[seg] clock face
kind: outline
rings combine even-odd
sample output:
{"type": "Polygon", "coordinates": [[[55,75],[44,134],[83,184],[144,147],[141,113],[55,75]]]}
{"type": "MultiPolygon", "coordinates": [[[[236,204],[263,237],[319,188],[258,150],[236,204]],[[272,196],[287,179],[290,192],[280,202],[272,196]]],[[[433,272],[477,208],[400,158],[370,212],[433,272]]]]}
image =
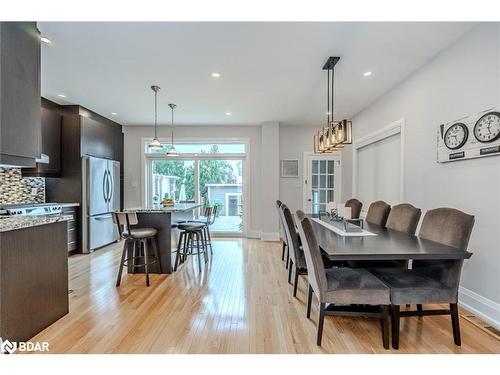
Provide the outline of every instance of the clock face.
{"type": "Polygon", "coordinates": [[[453,150],[457,149],[461,147],[466,143],[468,136],[468,129],[466,125],[462,123],[456,123],[447,129],[444,135],[444,142],[447,148],[453,150]]]}
{"type": "Polygon", "coordinates": [[[500,138],[500,112],[489,112],[481,117],[476,123],[474,127],[474,135],[476,139],[480,142],[485,143],[492,142],[500,138]]]}

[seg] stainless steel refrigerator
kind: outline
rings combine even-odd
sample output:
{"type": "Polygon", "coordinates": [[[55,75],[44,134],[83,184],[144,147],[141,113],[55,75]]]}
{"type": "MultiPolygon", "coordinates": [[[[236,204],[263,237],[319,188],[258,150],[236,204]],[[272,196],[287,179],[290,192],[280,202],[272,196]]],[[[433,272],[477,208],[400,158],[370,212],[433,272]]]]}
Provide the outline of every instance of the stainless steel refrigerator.
{"type": "Polygon", "coordinates": [[[86,156],[82,158],[83,184],[83,194],[82,217],[83,223],[82,244],[83,252],[89,252],[118,240],[119,236],[118,231],[115,224],[113,224],[112,212],[120,210],[120,162],[112,160],[86,156]]]}

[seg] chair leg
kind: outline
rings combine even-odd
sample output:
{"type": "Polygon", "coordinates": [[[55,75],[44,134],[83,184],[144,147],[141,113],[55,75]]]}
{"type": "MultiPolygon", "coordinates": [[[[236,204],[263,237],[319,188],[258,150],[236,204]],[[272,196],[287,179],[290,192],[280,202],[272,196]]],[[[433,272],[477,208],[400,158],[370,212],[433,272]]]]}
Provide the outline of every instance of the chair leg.
{"type": "Polygon", "coordinates": [[[293,262],[290,258],[289,264],[290,263],[288,266],[288,283],[291,284],[292,268],[293,262]]]}
{"type": "Polygon", "coordinates": [[[159,250],[158,239],[156,235],[155,237],[154,237],[150,239],[151,243],[155,256],[156,256],[159,268],[159,272],[160,274],[164,272],[163,271],[160,257],[159,250]]]}
{"type": "Polygon", "coordinates": [[[293,295],[295,298],[297,294],[298,280],[299,275],[299,271],[298,267],[295,267],[295,271],[294,286],[293,295]]]}
{"type": "Polygon", "coordinates": [[[320,303],[319,306],[318,324],[317,327],[317,346],[321,346],[323,330],[324,321],[325,313],[325,303],[320,303]]]}
{"type": "Polygon", "coordinates": [[[144,252],[144,258],[146,278],[146,284],[149,288],[150,285],[149,276],[149,267],[148,252],[147,241],[145,240],[143,240],[144,252]]]}
{"type": "Polygon", "coordinates": [[[311,285],[309,283],[308,286],[308,292],[307,307],[306,316],[309,320],[310,317],[312,300],[313,296],[313,290],[311,285]]]}
{"type": "MultiPolygon", "coordinates": [[[[197,256],[198,260],[198,265],[199,271],[201,274],[201,252],[202,250],[200,246],[200,237],[199,232],[195,232],[194,235],[195,239],[196,237],[197,256]]],[[[193,242],[194,244],[194,241],[193,242]]]]}
{"type": "Polygon", "coordinates": [[[417,307],[417,312],[419,313],[418,315],[419,317],[423,317],[423,315],[421,314],[423,310],[423,308],[422,304],[418,304],[416,305],[417,307]]]}
{"type": "Polygon", "coordinates": [[[382,330],[383,345],[385,349],[389,349],[389,309],[389,305],[384,305],[383,307],[382,305],[383,317],[381,318],[382,330]]]}
{"type": "Polygon", "coordinates": [[[206,227],[199,233],[201,234],[201,238],[203,250],[204,258],[206,264],[208,261],[208,238],[206,234],[206,228],[208,227],[206,227]]]}
{"type": "Polygon", "coordinates": [[[281,260],[284,261],[285,257],[285,248],[286,246],[284,242],[282,242],[282,255],[281,260]]]}
{"type": "Polygon", "coordinates": [[[128,246],[129,242],[127,241],[125,241],[123,247],[123,249],[120,263],[118,275],[116,285],[116,287],[119,287],[121,282],[122,272],[124,265],[125,257],[128,251],[128,246]]]}
{"type": "Polygon", "coordinates": [[[181,246],[183,239],[183,238],[185,235],[185,233],[184,232],[180,232],[179,238],[178,241],[177,251],[174,264],[174,272],[176,272],[180,260],[181,254],[181,246]]]}
{"type": "Polygon", "coordinates": [[[392,347],[395,349],[399,349],[399,340],[400,318],[400,306],[398,305],[393,305],[392,308],[392,347]]]}
{"type": "Polygon", "coordinates": [[[137,240],[134,240],[133,244],[132,253],[132,262],[133,266],[132,269],[132,273],[135,274],[136,272],[136,257],[138,256],[138,252],[140,255],[140,248],[139,244],[137,240]]]}
{"type": "Polygon", "coordinates": [[[451,317],[452,325],[454,340],[455,345],[460,346],[461,346],[461,336],[460,331],[459,316],[458,307],[457,303],[451,303],[450,305],[451,317]]]}
{"type": "Polygon", "coordinates": [[[208,241],[210,249],[210,255],[213,255],[212,243],[210,229],[209,230],[209,225],[207,225],[206,229],[208,241]]]}
{"type": "Polygon", "coordinates": [[[289,251],[289,247],[287,246],[286,245],[287,250],[286,257],[286,264],[288,268],[290,265],[291,260],[289,251]]]}

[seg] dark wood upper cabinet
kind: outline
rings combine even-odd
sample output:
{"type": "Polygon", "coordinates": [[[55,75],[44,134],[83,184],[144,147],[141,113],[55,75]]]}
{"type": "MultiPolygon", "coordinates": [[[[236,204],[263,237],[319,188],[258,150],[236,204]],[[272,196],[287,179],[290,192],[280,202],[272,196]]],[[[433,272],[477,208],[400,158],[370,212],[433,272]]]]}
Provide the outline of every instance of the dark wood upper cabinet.
{"type": "Polygon", "coordinates": [[[37,163],[36,168],[23,168],[22,171],[23,176],[52,177],[59,177],[61,170],[61,132],[62,118],[61,107],[57,104],[50,101],[42,97],[41,108],[41,152],[49,157],[49,163],[37,163]]]}
{"type": "Polygon", "coordinates": [[[34,167],[36,158],[40,157],[41,151],[40,100],[40,35],[35,22],[0,22],[0,164],[34,167]]]}

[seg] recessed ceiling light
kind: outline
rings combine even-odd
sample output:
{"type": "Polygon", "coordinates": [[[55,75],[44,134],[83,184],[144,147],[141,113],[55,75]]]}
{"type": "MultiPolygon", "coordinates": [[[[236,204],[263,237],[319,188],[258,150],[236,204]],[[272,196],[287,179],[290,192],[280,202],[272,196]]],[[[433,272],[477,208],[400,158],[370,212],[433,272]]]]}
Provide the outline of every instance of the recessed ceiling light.
{"type": "Polygon", "coordinates": [[[111,115],[115,116],[118,115],[116,112],[111,112],[111,115]]]}
{"type": "Polygon", "coordinates": [[[51,40],[46,37],[42,36],[40,38],[41,42],[48,44],[51,44],[52,43],[51,40]]]}
{"type": "Polygon", "coordinates": [[[225,114],[226,116],[230,116],[233,114],[230,112],[226,112],[225,114]]]}
{"type": "Polygon", "coordinates": [[[372,74],[372,72],[370,71],[368,71],[362,74],[365,76],[371,76],[372,74]]]}
{"type": "Polygon", "coordinates": [[[57,94],[57,96],[62,98],[66,98],[66,95],[61,94],[57,94]]]}
{"type": "Polygon", "coordinates": [[[220,73],[216,72],[214,72],[210,75],[212,75],[212,77],[216,78],[220,78],[221,74],[220,76],[220,73]]]}

